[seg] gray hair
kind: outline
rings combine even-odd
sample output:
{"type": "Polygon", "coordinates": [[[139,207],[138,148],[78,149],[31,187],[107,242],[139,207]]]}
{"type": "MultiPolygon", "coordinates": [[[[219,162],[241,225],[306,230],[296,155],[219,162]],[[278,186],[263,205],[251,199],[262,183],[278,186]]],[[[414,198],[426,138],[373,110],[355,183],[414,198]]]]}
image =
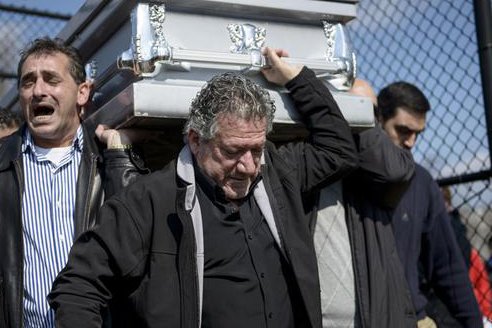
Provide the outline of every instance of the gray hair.
{"type": "Polygon", "coordinates": [[[194,130],[200,137],[206,140],[212,139],[215,135],[217,131],[217,119],[220,114],[232,114],[244,119],[267,119],[267,133],[272,130],[275,110],[275,105],[268,92],[263,88],[241,75],[230,73],[224,73],[214,77],[210,80],[206,84],[192,101],[189,117],[183,131],[186,135],[190,130],[194,130]]]}

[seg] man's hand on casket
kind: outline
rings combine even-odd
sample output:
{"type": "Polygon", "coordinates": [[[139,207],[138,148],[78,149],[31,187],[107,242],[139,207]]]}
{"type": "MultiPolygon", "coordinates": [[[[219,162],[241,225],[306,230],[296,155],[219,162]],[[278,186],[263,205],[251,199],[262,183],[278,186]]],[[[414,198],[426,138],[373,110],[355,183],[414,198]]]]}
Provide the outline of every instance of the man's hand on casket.
{"type": "Polygon", "coordinates": [[[118,130],[110,128],[105,125],[99,124],[96,129],[95,133],[101,143],[105,144],[107,147],[107,149],[127,149],[131,148],[132,143],[137,141],[138,137],[136,136],[135,131],[129,130],[118,130]]]}
{"type": "Polygon", "coordinates": [[[301,70],[302,70],[302,66],[298,65],[294,65],[287,63],[280,58],[283,57],[288,57],[288,53],[282,49],[275,49],[267,47],[262,50],[262,54],[266,56],[270,66],[261,70],[267,80],[278,85],[284,86],[288,82],[298,75],[301,70]]]}

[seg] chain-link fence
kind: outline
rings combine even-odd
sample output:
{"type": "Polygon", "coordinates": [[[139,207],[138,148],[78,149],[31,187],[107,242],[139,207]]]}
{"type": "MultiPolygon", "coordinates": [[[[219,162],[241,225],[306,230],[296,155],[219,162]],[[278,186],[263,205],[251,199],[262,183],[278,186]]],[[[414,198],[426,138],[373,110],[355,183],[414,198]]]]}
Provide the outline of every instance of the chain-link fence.
{"type": "Polygon", "coordinates": [[[30,9],[23,7],[9,6],[0,4],[0,44],[0,98],[13,86],[15,85],[17,73],[17,66],[20,50],[29,42],[39,37],[48,36],[56,36],[70,17],[70,16],[49,12],[30,9]]]}
{"type": "Polygon", "coordinates": [[[468,239],[486,264],[491,255],[492,193],[490,186],[490,175],[479,174],[479,179],[466,179],[468,183],[460,183],[459,177],[490,170],[490,159],[479,59],[473,0],[360,0],[356,19],[347,25],[358,60],[358,76],[371,82],[378,91],[389,83],[401,80],[414,84],[424,91],[431,104],[431,111],[428,115],[426,131],[419,137],[414,154],[416,161],[426,167],[438,181],[450,185],[452,205],[458,210],[467,228],[468,239]]]}

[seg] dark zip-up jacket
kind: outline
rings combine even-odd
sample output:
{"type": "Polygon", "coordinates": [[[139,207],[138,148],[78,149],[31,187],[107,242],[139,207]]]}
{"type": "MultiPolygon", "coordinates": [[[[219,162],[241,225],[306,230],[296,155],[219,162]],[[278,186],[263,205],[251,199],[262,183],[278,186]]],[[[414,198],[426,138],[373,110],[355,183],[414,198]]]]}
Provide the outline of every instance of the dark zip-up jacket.
{"type": "MultiPolygon", "coordinates": [[[[25,125],[15,133],[0,140],[0,305],[0,328],[14,328],[23,326],[23,269],[24,263],[22,223],[22,200],[24,175],[21,149],[23,132],[26,127],[25,125]]],[[[131,152],[127,150],[104,150],[104,166],[96,144],[95,136],[87,133],[87,129],[84,128],[84,143],[77,181],[77,193],[75,205],[74,224],[75,237],[94,225],[97,212],[104,199],[105,195],[110,195],[120,188],[129,184],[138,175],[143,172],[141,160],[131,152]]]]}
{"type": "Polygon", "coordinates": [[[451,220],[446,210],[442,194],[436,182],[425,168],[416,163],[416,171],[407,191],[405,192],[392,217],[392,224],[397,243],[398,253],[405,269],[405,273],[410,289],[414,305],[419,319],[426,316],[425,307],[428,301],[425,295],[425,289],[430,287],[447,307],[451,315],[464,327],[470,328],[482,327],[482,319],[476,299],[469,279],[468,272],[451,225],[451,220]]]}
{"type": "Polygon", "coordinates": [[[382,328],[415,328],[417,321],[408,284],[405,278],[404,269],[399,257],[391,223],[392,213],[413,177],[415,166],[411,152],[395,145],[380,127],[376,127],[359,134],[357,142],[359,152],[360,168],[351,176],[344,180],[344,198],[346,213],[346,219],[352,251],[353,263],[358,304],[361,316],[361,328],[377,327],[382,328]]]}
{"type": "Polygon", "coordinates": [[[404,328],[414,328],[418,325],[408,284],[405,278],[404,271],[396,250],[395,240],[391,225],[391,211],[368,206],[366,200],[352,188],[345,188],[344,194],[347,224],[352,251],[352,256],[355,280],[357,304],[359,308],[362,328],[391,328],[395,327],[404,328]]]}
{"type": "MultiPolygon", "coordinates": [[[[359,158],[359,168],[343,180],[343,198],[339,201],[344,205],[349,242],[351,250],[355,289],[355,296],[360,328],[416,328],[417,322],[410,292],[397,251],[391,223],[392,210],[396,205],[414,173],[414,162],[410,151],[395,146],[383,130],[377,126],[355,135],[359,158]]],[[[312,225],[313,231],[317,219],[315,206],[312,225]]],[[[324,279],[321,272],[320,279],[324,279]]]]}
{"type": "MultiPolygon", "coordinates": [[[[102,323],[101,313],[107,309],[110,302],[118,301],[121,316],[114,321],[117,327],[200,327],[204,251],[200,205],[195,193],[195,181],[191,153],[186,145],[177,159],[162,170],[143,178],[105,204],[100,211],[101,224],[81,236],[74,246],[67,265],[55,282],[48,301],[55,310],[58,327],[100,327],[102,323]]],[[[319,287],[316,258],[304,206],[305,199],[321,184],[341,178],[357,165],[355,146],[348,126],[327,88],[306,68],[286,85],[310,133],[309,142],[285,145],[277,150],[272,143],[267,142],[262,161],[261,174],[262,178],[253,191],[253,195],[271,231],[292,269],[309,319],[309,327],[321,327],[319,287]]]]}

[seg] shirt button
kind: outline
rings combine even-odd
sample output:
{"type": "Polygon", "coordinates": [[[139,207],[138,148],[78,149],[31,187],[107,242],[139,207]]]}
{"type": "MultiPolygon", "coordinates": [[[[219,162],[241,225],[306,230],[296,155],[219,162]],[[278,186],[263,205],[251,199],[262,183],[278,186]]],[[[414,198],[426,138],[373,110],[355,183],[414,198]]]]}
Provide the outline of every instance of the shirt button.
{"type": "Polygon", "coordinates": [[[273,318],[273,314],[271,311],[268,315],[268,316],[271,320],[273,318]]]}
{"type": "Polygon", "coordinates": [[[261,278],[264,278],[265,277],[265,273],[262,272],[260,275],[261,278]]]}
{"type": "Polygon", "coordinates": [[[252,234],[248,234],[248,239],[252,240],[253,238],[252,234]]]}

